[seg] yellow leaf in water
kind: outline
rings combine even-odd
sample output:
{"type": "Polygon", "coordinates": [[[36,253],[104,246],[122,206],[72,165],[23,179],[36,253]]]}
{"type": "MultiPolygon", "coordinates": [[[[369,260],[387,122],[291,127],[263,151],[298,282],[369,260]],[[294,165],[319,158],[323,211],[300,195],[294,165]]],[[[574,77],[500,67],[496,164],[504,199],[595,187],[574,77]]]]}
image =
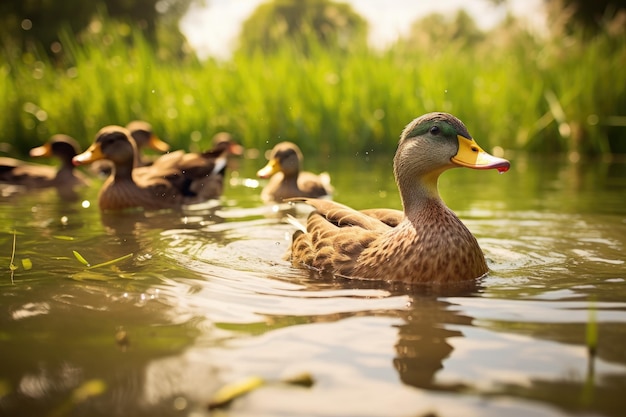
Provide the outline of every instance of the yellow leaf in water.
{"type": "Polygon", "coordinates": [[[53,238],[60,240],[72,241],[76,239],[75,238],[70,236],[58,235],[53,235],[53,238]]]}
{"type": "Polygon", "coordinates": [[[217,391],[209,405],[209,409],[224,407],[237,398],[261,386],[265,383],[264,379],[258,376],[251,376],[241,380],[226,385],[217,391]]]}
{"type": "Polygon", "coordinates": [[[89,267],[90,265],[88,261],[79,253],[77,251],[73,251],[73,253],[76,259],[84,265],[89,267]]]}
{"type": "Polygon", "coordinates": [[[73,399],[77,403],[84,401],[89,398],[100,395],[106,391],[106,384],[103,380],[97,379],[92,379],[85,382],[74,390],[72,394],[73,399]]]}
{"type": "Polygon", "coordinates": [[[89,266],[89,269],[99,268],[102,267],[112,265],[119,262],[129,258],[133,256],[133,252],[128,254],[112,260],[101,263],[95,265],[89,266]]]}
{"type": "Polygon", "coordinates": [[[24,270],[28,270],[32,269],[32,262],[29,258],[25,258],[21,260],[24,270]]]}

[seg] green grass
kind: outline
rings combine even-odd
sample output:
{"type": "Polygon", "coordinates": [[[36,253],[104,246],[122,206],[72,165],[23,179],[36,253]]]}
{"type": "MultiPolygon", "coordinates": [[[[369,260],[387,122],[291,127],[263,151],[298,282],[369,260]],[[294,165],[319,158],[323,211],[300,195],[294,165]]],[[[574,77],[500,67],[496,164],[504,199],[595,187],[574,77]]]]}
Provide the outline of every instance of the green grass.
{"type": "Polygon", "coordinates": [[[85,146],[92,141],[96,131],[106,124],[124,124],[134,119],[150,120],[157,134],[176,148],[195,149],[208,147],[213,133],[228,130],[245,146],[265,149],[282,140],[296,141],[306,153],[393,152],[402,128],[413,118],[430,111],[449,111],[462,119],[481,146],[488,149],[495,146],[543,152],[577,152],[588,154],[626,151],[626,127],[623,122],[626,111],[626,81],[622,68],[626,58],[626,40],[602,34],[584,44],[572,38],[538,41],[522,34],[503,42],[464,47],[453,43],[422,51],[399,44],[383,52],[362,49],[346,53],[313,48],[306,54],[287,44],[274,55],[237,55],[225,62],[193,60],[161,61],[142,37],[123,25],[104,24],[101,30],[91,33],[80,43],[65,35],[63,58],[53,63],[42,53],[19,54],[6,48],[0,60],[0,92],[5,99],[0,104],[0,142],[8,142],[22,155],[55,133],[68,133],[85,146]]]}

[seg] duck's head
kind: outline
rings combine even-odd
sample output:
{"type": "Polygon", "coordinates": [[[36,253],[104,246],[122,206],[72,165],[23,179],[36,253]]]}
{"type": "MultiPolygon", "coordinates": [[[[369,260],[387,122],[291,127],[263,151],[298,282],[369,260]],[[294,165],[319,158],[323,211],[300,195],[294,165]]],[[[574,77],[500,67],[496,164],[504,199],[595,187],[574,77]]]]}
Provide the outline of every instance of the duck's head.
{"type": "Polygon", "coordinates": [[[456,167],[466,167],[476,169],[496,169],[501,172],[507,171],[510,166],[509,161],[491,155],[484,151],[473,139],[462,122],[451,114],[437,112],[425,114],[409,123],[402,133],[394,160],[394,171],[400,188],[407,190],[418,184],[425,188],[430,195],[437,196],[437,179],[442,172],[448,169],[456,167]]]}
{"type": "Polygon", "coordinates": [[[149,148],[161,152],[167,152],[170,147],[167,143],[163,141],[154,133],[151,125],[147,122],[138,120],[128,123],[126,127],[135,141],[138,149],[149,148]]]}
{"type": "Polygon", "coordinates": [[[212,141],[214,149],[223,150],[228,154],[237,155],[242,155],[244,150],[243,146],[242,146],[236,142],[231,134],[227,132],[218,132],[213,136],[212,141]]]}
{"type": "Polygon", "coordinates": [[[116,165],[132,165],[134,161],[134,157],[136,150],[136,145],[128,130],[120,126],[112,125],[102,128],[96,135],[95,142],[84,152],[74,157],[73,160],[74,165],[81,165],[88,164],[101,159],[107,159],[111,161],[116,165]]]}
{"type": "Polygon", "coordinates": [[[297,176],[300,170],[300,166],[303,156],[298,146],[291,142],[281,142],[272,149],[267,165],[256,173],[261,178],[268,178],[278,172],[282,172],[286,176],[297,176]]]}
{"type": "Polygon", "coordinates": [[[66,160],[71,161],[72,158],[80,152],[80,148],[76,140],[69,136],[64,134],[55,134],[45,144],[31,149],[29,153],[31,157],[56,157],[62,160],[66,160]]]}

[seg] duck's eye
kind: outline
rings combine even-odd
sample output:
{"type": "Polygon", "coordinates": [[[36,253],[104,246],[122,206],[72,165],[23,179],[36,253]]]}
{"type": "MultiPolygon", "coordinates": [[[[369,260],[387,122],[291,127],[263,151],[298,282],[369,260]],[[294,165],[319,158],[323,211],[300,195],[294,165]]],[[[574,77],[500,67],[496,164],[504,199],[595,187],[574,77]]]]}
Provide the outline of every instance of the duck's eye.
{"type": "Polygon", "coordinates": [[[437,126],[432,126],[430,129],[430,133],[434,135],[435,135],[439,134],[440,130],[441,129],[437,126]]]}

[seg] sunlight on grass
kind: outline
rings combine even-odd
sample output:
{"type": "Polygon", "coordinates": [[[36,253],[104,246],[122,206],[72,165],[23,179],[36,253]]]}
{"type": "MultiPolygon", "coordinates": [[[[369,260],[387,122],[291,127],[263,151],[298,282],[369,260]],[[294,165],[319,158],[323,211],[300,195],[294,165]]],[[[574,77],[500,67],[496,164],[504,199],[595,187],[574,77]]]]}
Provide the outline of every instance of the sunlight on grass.
{"type": "Polygon", "coordinates": [[[64,55],[54,63],[43,55],[0,56],[0,91],[5,99],[0,105],[3,116],[0,127],[22,153],[60,131],[76,137],[85,148],[99,128],[110,123],[123,124],[136,118],[149,120],[157,133],[175,148],[208,148],[214,132],[229,131],[246,146],[267,149],[280,139],[297,141],[305,153],[317,153],[320,157],[334,152],[346,154],[375,150],[393,152],[401,129],[416,116],[429,111],[449,111],[461,118],[484,147],[589,153],[618,151],[624,133],[613,125],[626,101],[626,79],[619,71],[626,59],[626,39],[602,33],[588,42],[575,35],[538,40],[525,32],[507,31],[485,43],[464,47],[454,43],[419,48],[399,43],[383,53],[360,47],[348,53],[318,46],[303,51],[287,42],[273,54],[236,54],[228,61],[162,61],[138,32],[109,30],[105,20],[102,31],[87,38],[82,45],[66,34],[62,38],[64,55]]]}

